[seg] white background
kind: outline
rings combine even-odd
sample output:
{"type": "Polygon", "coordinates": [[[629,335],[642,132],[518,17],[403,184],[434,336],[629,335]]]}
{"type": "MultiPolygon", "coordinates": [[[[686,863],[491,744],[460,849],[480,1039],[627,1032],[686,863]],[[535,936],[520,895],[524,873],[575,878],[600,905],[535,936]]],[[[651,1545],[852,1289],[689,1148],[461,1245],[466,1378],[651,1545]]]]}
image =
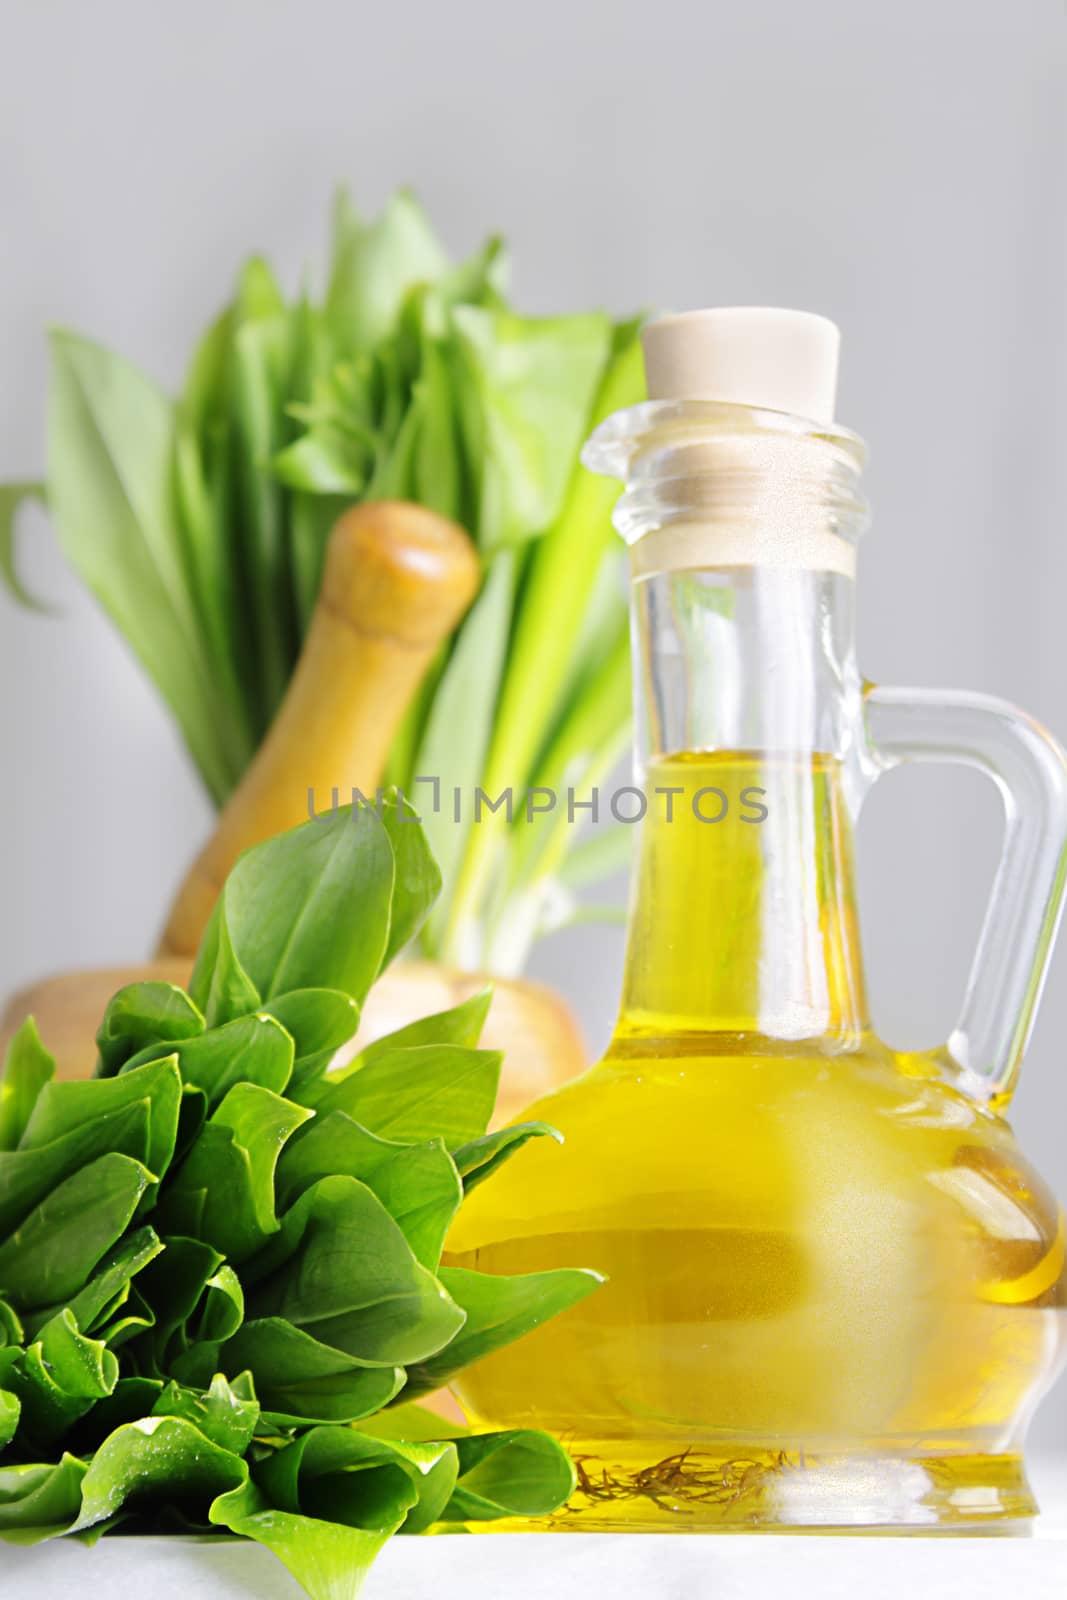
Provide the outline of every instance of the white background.
{"type": "MultiPolygon", "coordinates": [[[[499,229],[513,244],[518,299],[530,310],[771,302],[825,311],[845,330],[840,416],[871,441],[875,524],[861,558],[860,653],[867,675],[886,681],[970,686],[1011,697],[1067,738],[1067,235],[1067,20],[1060,0],[897,0],[879,5],[813,0],[506,5],[472,0],[368,6],[349,0],[189,0],[167,8],[132,0],[7,0],[0,124],[0,476],[31,476],[43,467],[44,324],[67,323],[121,349],[168,384],[178,380],[192,337],[226,295],[235,265],[254,247],[267,251],[291,281],[323,254],[329,196],[340,179],[371,212],[398,182],[412,182],[456,251],[499,229]]],[[[0,887],[0,989],[65,966],[138,958],[149,946],[170,890],[211,819],[166,716],[111,631],[63,568],[43,517],[29,514],[24,531],[26,578],[62,609],[59,621],[20,614],[0,596],[0,887]]],[[[933,1044],[951,1028],[997,851],[999,803],[979,777],[928,771],[893,775],[873,795],[861,829],[861,891],[877,1020],[894,1044],[933,1044]]],[[[1017,1104],[1016,1125],[1031,1156],[1067,1197],[1067,948],[1057,954],[1017,1104]]],[[[597,1045],[611,1024],[622,938],[611,930],[545,944],[534,968],[571,995],[597,1045]]],[[[1037,1423],[1045,1447],[1064,1443],[1067,1384],[1037,1423]]]]}

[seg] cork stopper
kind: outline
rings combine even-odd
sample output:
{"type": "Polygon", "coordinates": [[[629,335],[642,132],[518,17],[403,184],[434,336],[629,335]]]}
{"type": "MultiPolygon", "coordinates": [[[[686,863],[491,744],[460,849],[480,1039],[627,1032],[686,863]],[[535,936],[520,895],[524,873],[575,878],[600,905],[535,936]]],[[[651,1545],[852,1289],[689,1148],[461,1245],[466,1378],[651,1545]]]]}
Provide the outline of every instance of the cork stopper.
{"type": "Polygon", "coordinates": [[[760,307],[731,307],[692,311],[660,318],[647,325],[642,335],[649,400],[710,400],[782,412],[823,424],[833,423],[840,339],[836,325],[820,315],[802,311],[760,307]]]}
{"type": "Polygon", "coordinates": [[[866,524],[866,507],[858,488],[864,457],[862,441],[833,421],[840,337],[836,325],[820,315],[787,309],[739,307],[693,311],[650,322],[642,334],[649,400],[603,420],[581,455],[586,468],[624,481],[612,518],[630,548],[631,572],[637,580],[676,570],[739,567],[773,567],[853,575],[856,543],[866,524]]]}

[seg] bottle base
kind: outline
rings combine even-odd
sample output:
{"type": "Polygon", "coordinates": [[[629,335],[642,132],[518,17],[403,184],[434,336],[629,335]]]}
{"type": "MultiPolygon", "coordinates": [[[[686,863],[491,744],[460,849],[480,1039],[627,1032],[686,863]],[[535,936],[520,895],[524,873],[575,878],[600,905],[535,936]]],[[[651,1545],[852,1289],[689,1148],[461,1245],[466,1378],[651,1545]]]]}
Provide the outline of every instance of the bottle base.
{"type": "Polygon", "coordinates": [[[522,1525],[527,1531],[624,1532],[755,1532],[759,1531],[861,1533],[1026,1533],[1037,1508],[1020,1454],[884,1455],[759,1448],[747,1450],[735,1444],[721,1450],[694,1448],[672,1451],[661,1442],[645,1446],[623,1441],[565,1442],[577,1466],[578,1488],[566,1507],[548,1519],[522,1525]]]}

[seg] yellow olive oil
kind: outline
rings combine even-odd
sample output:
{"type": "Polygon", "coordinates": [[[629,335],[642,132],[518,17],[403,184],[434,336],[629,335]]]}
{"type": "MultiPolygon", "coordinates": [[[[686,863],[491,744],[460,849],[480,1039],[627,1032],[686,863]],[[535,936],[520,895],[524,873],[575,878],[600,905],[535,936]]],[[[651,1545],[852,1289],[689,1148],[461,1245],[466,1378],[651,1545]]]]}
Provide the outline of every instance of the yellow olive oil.
{"type": "Polygon", "coordinates": [[[592,1071],[528,1109],[563,1132],[564,1147],[537,1141],[467,1202],[449,1243],[449,1263],[492,1273],[522,1273],[569,1265],[596,1268],[607,1283],[570,1311],[464,1373],[456,1391],[476,1425],[546,1427],[568,1444],[578,1464],[579,1490],[554,1525],[578,1528],[942,1525],[1027,1516],[1033,1509],[1019,1457],[1024,1423],[1061,1364],[1067,1327],[1063,1213],[1018,1152],[1008,1121],[957,1088],[939,1058],[894,1056],[869,1031],[853,897],[848,772],[831,757],[738,752],[667,757],[649,767],[621,1016],[608,1054],[592,1071]]]}

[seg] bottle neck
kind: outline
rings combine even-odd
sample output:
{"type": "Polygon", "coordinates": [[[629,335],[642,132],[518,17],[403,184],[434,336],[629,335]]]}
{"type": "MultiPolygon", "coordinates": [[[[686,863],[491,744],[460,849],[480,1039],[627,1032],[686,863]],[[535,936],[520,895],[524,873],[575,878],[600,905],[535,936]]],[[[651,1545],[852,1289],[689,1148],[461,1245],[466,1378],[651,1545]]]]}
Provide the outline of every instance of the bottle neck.
{"type": "Polygon", "coordinates": [[[795,566],[760,565],[652,572],[638,577],[633,588],[633,644],[638,781],[645,787],[647,806],[635,871],[624,992],[616,1043],[639,1048],[665,1036],[719,1034],[721,1048],[752,1048],[753,1039],[782,1042],[816,1040],[838,1049],[854,1047],[868,1026],[854,899],[852,844],[854,742],[860,686],[853,655],[853,582],[842,573],[795,566]]]}

